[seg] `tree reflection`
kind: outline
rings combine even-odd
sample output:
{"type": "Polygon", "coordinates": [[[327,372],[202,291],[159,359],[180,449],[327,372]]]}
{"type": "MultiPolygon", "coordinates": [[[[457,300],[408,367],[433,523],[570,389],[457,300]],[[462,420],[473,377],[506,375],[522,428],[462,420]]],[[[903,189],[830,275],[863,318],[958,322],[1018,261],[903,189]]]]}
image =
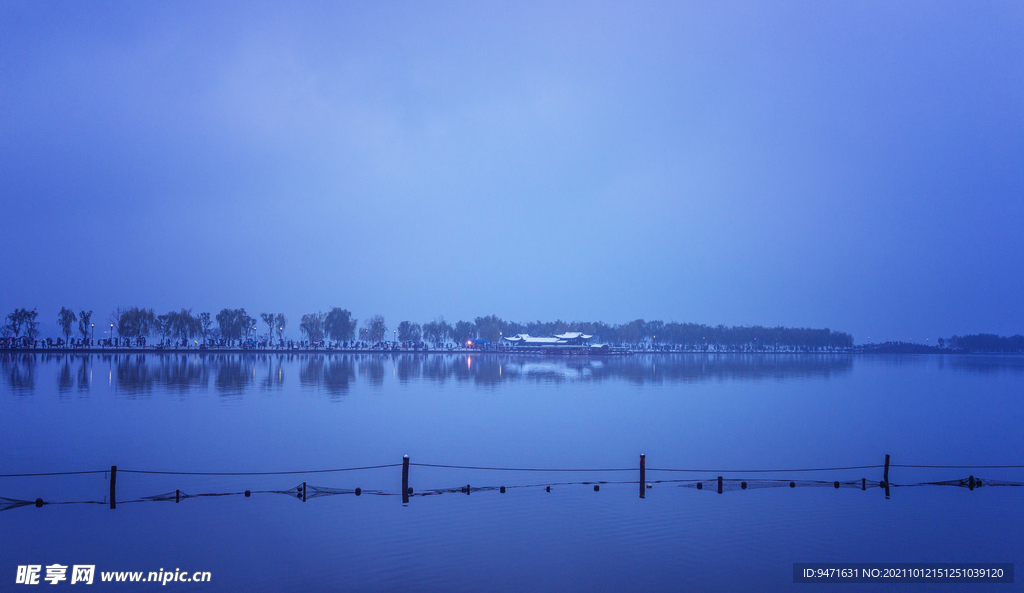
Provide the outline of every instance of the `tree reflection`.
{"type": "Polygon", "coordinates": [[[70,362],[66,359],[64,359],[61,364],[58,376],[58,393],[69,393],[73,387],[73,379],[70,367],[70,362]]]}
{"type": "Polygon", "coordinates": [[[216,376],[214,384],[217,391],[224,395],[241,395],[249,385],[255,382],[256,367],[254,359],[247,355],[236,355],[227,354],[205,357],[200,360],[213,368],[216,376]]]}
{"type": "Polygon", "coordinates": [[[266,356],[260,358],[261,362],[266,362],[266,371],[263,379],[261,383],[261,388],[267,390],[280,389],[284,383],[283,356],[266,356]]]}
{"type": "MultiPolygon", "coordinates": [[[[304,389],[323,389],[332,395],[346,394],[358,381],[377,387],[394,378],[397,382],[470,383],[480,386],[494,386],[508,382],[524,381],[551,383],[625,381],[636,385],[690,383],[709,381],[780,380],[830,377],[851,372],[855,356],[843,354],[709,354],[691,353],[620,356],[538,356],[505,354],[431,353],[360,354],[327,352],[316,354],[126,354],[100,355],[100,361],[110,365],[115,389],[130,396],[145,395],[160,389],[180,393],[213,389],[224,395],[240,395],[257,383],[264,390],[287,388],[286,376],[298,376],[298,386],[304,389]],[[297,367],[297,373],[290,375],[287,369],[297,367]]],[[[37,367],[52,365],[58,393],[68,393],[77,381],[79,391],[90,390],[94,356],[20,354],[0,354],[0,366],[10,392],[21,393],[35,391],[37,367]]],[[[1024,364],[1017,360],[966,360],[956,357],[950,359],[940,358],[938,364],[975,372],[1023,372],[1024,364]]],[[[890,364],[904,364],[910,361],[892,360],[890,364]]]]}
{"type": "Polygon", "coordinates": [[[347,393],[351,385],[355,382],[356,374],[356,369],[353,361],[350,356],[336,357],[332,356],[325,370],[325,386],[328,392],[335,395],[343,394],[347,393]]]}
{"type": "Polygon", "coordinates": [[[368,383],[374,386],[379,386],[383,384],[385,372],[384,367],[384,358],[390,359],[391,355],[383,355],[365,354],[359,356],[358,363],[358,374],[366,379],[368,383]]]}
{"type": "Polygon", "coordinates": [[[89,390],[91,383],[91,356],[87,355],[81,357],[81,361],[78,368],[77,377],[78,391],[80,392],[89,390]]]}
{"type": "Polygon", "coordinates": [[[37,361],[36,355],[28,354],[6,354],[0,355],[0,368],[3,372],[8,386],[12,392],[21,394],[34,392],[35,387],[35,369],[37,361]]]}
{"type": "Polygon", "coordinates": [[[147,395],[151,393],[155,382],[157,371],[148,364],[144,354],[119,356],[115,355],[112,361],[118,389],[130,396],[141,395],[147,395]]]}

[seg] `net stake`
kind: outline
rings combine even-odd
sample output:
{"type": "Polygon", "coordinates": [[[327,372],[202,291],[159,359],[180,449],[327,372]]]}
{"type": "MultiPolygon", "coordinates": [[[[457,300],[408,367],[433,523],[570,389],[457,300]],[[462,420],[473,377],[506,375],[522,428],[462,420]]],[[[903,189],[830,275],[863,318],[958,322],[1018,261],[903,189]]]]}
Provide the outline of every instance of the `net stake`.
{"type": "Polygon", "coordinates": [[[116,476],[117,466],[112,464],[110,471],[110,509],[115,509],[116,505],[116,476]]]}
{"type": "Polygon", "coordinates": [[[885,459],[883,475],[883,479],[886,499],[890,499],[890,485],[888,472],[889,472],[890,459],[890,455],[886,453],[885,459]]]}
{"type": "Polygon", "coordinates": [[[402,472],[402,499],[403,505],[409,503],[409,490],[408,486],[409,468],[410,461],[408,455],[403,455],[402,472]]]}
{"type": "Polygon", "coordinates": [[[645,476],[645,454],[640,454],[640,464],[639,471],[640,469],[639,488],[639,497],[643,499],[645,496],[645,485],[646,481],[645,476]]]}

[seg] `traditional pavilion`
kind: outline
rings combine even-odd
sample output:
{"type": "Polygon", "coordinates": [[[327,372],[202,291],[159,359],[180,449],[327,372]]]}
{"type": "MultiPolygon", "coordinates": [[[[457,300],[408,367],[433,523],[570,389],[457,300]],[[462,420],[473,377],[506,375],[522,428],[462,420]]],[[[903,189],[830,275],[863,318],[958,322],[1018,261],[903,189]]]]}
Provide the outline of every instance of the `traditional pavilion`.
{"type": "Polygon", "coordinates": [[[515,336],[502,338],[515,346],[585,346],[593,336],[584,334],[581,332],[568,332],[548,337],[536,337],[525,334],[518,334],[515,336]]]}

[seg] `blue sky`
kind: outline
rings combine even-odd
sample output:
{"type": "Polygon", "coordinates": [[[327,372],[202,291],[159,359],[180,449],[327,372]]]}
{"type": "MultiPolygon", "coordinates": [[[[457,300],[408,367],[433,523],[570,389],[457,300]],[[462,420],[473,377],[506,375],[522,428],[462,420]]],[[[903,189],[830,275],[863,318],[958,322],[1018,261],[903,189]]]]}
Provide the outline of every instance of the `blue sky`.
{"type": "Polygon", "coordinates": [[[814,326],[851,331],[858,342],[982,332],[1024,333],[1024,241],[1024,6],[1018,2],[398,3],[99,3],[5,2],[0,5],[0,249],[5,255],[0,308],[35,307],[50,326],[61,306],[94,309],[103,320],[115,306],[285,312],[290,318],[340,305],[363,319],[380,312],[390,321],[470,318],[493,313],[508,319],[657,319],[706,323],[814,326]]]}

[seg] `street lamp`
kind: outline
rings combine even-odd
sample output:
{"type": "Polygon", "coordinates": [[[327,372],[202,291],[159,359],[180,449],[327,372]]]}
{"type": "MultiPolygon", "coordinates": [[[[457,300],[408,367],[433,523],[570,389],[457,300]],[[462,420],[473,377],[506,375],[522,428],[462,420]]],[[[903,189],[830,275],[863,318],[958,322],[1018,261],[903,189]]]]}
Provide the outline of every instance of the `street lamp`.
{"type": "Polygon", "coordinates": [[[112,322],[110,325],[110,334],[108,340],[108,342],[112,344],[112,340],[114,324],[112,322]]]}

